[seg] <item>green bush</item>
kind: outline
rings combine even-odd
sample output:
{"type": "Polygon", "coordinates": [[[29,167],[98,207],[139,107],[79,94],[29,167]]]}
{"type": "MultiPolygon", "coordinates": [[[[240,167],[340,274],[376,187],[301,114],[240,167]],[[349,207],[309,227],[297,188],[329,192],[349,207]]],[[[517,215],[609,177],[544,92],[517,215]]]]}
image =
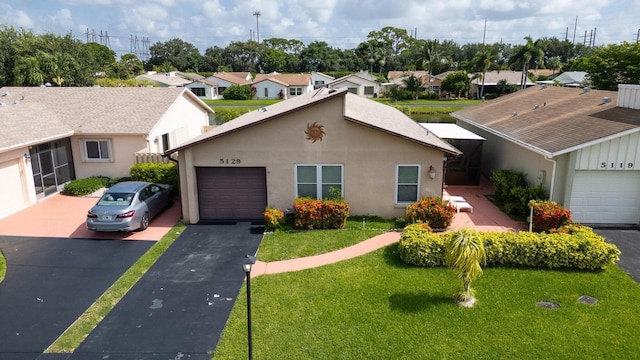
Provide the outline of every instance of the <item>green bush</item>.
{"type": "Polygon", "coordinates": [[[133,180],[129,177],[119,177],[117,178],[112,178],[107,181],[105,185],[105,187],[109,188],[118,183],[126,181],[130,181],[133,180]]]}
{"type": "Polygon", "coordinates": [[[431,228],[438,229],[446,229],[451,223],[456,213],[455,208],[447,203],[448,204],[443,203],[442,199],[438,197],[427,197],[407,206],[405,218],[408,223],[423,222],[427,223],[431,228]]]}
{"type": "MultiPolygon", "coordinates": [[[[562,268],[568,268],[594,270],[602,269],[618,260],[620,252],[615,245],[605,242],[603,238],[595,233],[590,228],[582,227],[571,233],[557,233],[551,234],[527,232],[486,232],[482,234],[483,242],[486,253],[488,266],[510,266],[555,269],[562,268]]],[[[418,266],[436,267],[444,265],[445,245],[453,233],[434,234],[416,227],[409,226],[403,231],[398,248],[401,259],[406,262],[418,266]]]]}
{"type": "Polygon", "coordinates": [[[177,192],[178,187],[178,171],[175,163],[144,163],[131,166],[130,171],[130,176],[133,181],[144,181],[172,185],[177,192]]]}
{"type": "Polygon", "coordinates": [[[222,94],[224,99],[231,100],[249,100],[253,98],[253,93],[251,87],[248,85],[237,85],[235,84],[228,87],[222,94]]]}
{"type": "Polygon", "coordinates": [[[95,176],[86,178],[74,180],[66,184],[63,189],[63,193],[68,195],[77,196],[83,196],[88,195],[104,187],[107,187],[107,184],[110,179],[108,177],[100,176],[95,176]]]}
{"type": "Polygon", "coordinates": [[[280,210],[268,207],[264,211],[264,223],[266,231],[273,231],[280,227],[284,224],[284,213],[280,210]]]}
{"type": "Polygon", "coordinates": [[[524,173],[507,170],[495,170],[490,177],[490,181],[494,187],[494,195],[502,211],[509,215],[512,215],[519,218],[525,218],[530,212],[529,203],[532,200],[544,200],[547,196],[541,185],[535,186],[529,186],[524,173]]]}
{"type": "Polygon", "coordinates": [[[294,217],[295,215],[294,225],[296,228],[307,229],[336,229],[343,228],[346,224],[346,220],[349,216],[349,206],[347,202],[343,200],[319,200],[308,198],[297,198],[294,203],[294,217]]]}

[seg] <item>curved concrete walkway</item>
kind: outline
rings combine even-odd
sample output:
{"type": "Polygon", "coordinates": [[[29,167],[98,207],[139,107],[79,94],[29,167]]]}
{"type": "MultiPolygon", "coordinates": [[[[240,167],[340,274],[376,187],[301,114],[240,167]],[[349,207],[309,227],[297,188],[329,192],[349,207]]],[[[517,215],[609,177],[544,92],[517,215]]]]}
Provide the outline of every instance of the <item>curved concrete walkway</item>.
{"type": "Polygon", "coordinates": [[[399,241],[401,232],[394,231],[392,232],[387,232],[346,248],[323,254],[300,258],[271,262],[267,262],[257,261],[252,268],[251,275],[252,278],[266,274],[273,274],[303,270],[333,263],[353,258],[373,251],[399,241]]]}

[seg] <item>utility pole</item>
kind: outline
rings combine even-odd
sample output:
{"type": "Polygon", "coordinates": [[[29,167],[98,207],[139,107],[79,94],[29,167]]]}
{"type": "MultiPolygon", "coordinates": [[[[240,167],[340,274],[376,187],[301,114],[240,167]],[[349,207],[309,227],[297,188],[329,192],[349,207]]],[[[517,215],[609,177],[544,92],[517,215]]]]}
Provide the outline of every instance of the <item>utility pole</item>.
{"type": "Polygon", "coordinates": [[[574,26],[573,39],[573,43],[575,46],[575,42],[576,32],[577,28],[578,16],[576,16],[575,24],[574,26]]]}
{"type": "Polygon", "coordinates": [[[253,16],[257,17],[256,18],[256,26],[257,30],[256,32],[257,42],[260,43],[259,28],[259,16],[261,15],[260,11],[254,11],[253,16]]]}
{"type": "Polygon", "coordinates": [[[486,35],[487,19],[485,16],[484,26],[483,37],[483,46],[485,43],[486,35]]]}

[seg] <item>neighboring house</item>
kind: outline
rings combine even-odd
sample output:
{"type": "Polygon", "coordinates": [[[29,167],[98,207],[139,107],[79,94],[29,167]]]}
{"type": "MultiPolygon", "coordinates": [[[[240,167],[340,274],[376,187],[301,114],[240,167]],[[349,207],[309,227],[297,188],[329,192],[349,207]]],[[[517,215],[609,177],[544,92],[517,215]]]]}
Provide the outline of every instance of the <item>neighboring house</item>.
{"type": "Polygon", "coordinates": [[[311,76],[308,74],[283,74],[275,72],[267,74],[257,74],[252,84],[252,90],[256,99],[286,99],[302,95],[313,91],[314,87],[311,81],[311,76]]]}
{"type": "Polygon", "coordinates": [[[327,84],[335,79],[334,77],[318,72],[313,71],[312,73],[311,71],[311,77],[312,85],[313,83],[315,89],[322,87],[325,87],[326,85],[327,84]]]}
{"type": "Polygon", "coordinates": [[[154,71],[150,71],[146,73],[138,76],[137,75],[136,79],[145,80],[151,82],[160,87],[183,87],[191,83],[193,81],[182,77],[177,75],[176,72],[160,73],[154,71]]]}
{"type": "Polygon", "coordinates": [[[232,85],[250,85],[253,80],[253,77],[250,72],[217,72],[206,78],[210,83],[214,83],[218,85],[218,94],[222,95],[226,89],[232,85]]]}
{"type": "MultiPolygon", "coordinates": [[[[505,80],[508,85],[515,85],[521,88],[522,84],[522,71],[516,71],[504,70],[502,71],[492,71],[484,73],[484,90],[483,94],[498,93],[497,86],[500,81],[505,80]]],[[[473,78],[476,73],[471,73],[469,75],[471,78],[470,97],[478,99],[482,85],[483,84],[482,73],[477,73],[481,77],[473,78]]],[[[525,77],[525,87],[535,86],[535,84],[527,77],[525,77]]]]}
{"type": "Polygon", "coordinates": [[[346,88],[349,92],[362,97],[369,98],[377,97],[380,95],[381,87],[374,76],[365,71],[355,74],[351,74],[334,80],[328,83],[327,87],[331,89],[337,89],[346,88]]]}
{"type": "Polygon", "coordinates": [[[586,224],[638,224],[640,220],[640,85],[619,85],[619,92],[559,87],[535,87],[520,91],[452,113],[458,124],[485,138],[482,160],[482,171],[486,176],[498,169],[509,169],[525,173],[531,185],[541,185],[548,192],[550,198],[571,211],[574,221],[586,224]]]}
{"type": "Polygon", "coordinates": [[[196,81],[205,79],[205,77],[199,74],[195,73],[188,73],[177,71],[175,73],[176,75],[192,81],[196,81]]]}
{"type": "Polygon", "coordinates": [[[390,83],[383,84],[383,92],[388,91],[391,86],[396,85],[400,86],[405,87],[405,80],[409,77],[413,75],[421,82],[422,86],[421,85],[422,91],[432,91],[436,93],[436,94],[440,94],[440,89],[441,79],[434,76],[430,76],[428,72],[423,70],[417,71],[389,71],[388,76],[389,80],[392,82],[390,83]]]}
{"type": "Polygon", "coordinates": [[[65,183],[71,180],[99,175],[114,177],[128,176],[130,167],[135,163],[137,153],[160,153],[202,133],[202,128],[208,124],[213,111],[204,103],[188,90],[183,88],[122,87],[114,88],[86,87],[2,87],[0,91],[0,126],[3,130],[0,140],[0,177],[2,181],[0,188],[0,218],[32,204],[45,197],[60,191],[65,183]]]}
{"type": "Polygon", "coordinates": [[[560,74],[551,80],[539,81],[535,82],[538,84],[557,85],[569,87],[582,87],[586,77],[588,73],[581,71],[570,71],[568,72],[564,72],[560,74]]]}
{"type": "Polygon", "coordinates": [[[215,83],[203,78],[204,79],[195,80],[191,83],[185,86],[201,99],[218,99],[223,97],[219,94],[218,84],[215,83]]]}
{"type": "Polygon", "coordinates": [[[340,189],[351,209],[351,214],[381,216],[386,218],[403,217],[408,204],[427,196],[442,196],[443,156],[459,156],[459,151],[422,127],[401,112],[393,108],[352,94],[348,90],[320,89],[247,113],[177,147],[167,151],[165,155],[178,153],[183,218],[190,223],[212,220],[262,220],[265,207],[269,206],[283,210],[291,208],[296,197],[326,198],[331,188],[340,189]],[[430,177],[431,168],[436,173],[430,177]]]}

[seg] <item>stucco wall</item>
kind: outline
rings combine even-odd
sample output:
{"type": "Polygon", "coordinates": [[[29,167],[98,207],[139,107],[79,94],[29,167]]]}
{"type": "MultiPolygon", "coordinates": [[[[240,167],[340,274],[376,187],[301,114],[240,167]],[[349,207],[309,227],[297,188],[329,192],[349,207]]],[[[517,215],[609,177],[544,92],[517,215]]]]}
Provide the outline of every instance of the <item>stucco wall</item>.
{"type": "Polygon", "coordinates": [[[130,172],[129,169],[135,162],[134,153],[147,150],[147,142],[144,135],[98,135],[96,136],[86,135],[80,136],[72,136],[71,143],[76,174],[76,178],[83,178],[100,175],[111,177],[116,177],[129,176],[130,172]],[[112,155],[111,161],[86,161],[82,141],[84,139],[110,139],[112,155]]]}
{"type": "Polygon", "coordinates": [[[149,145],[149,152],[154,152],[159,153],[163,152],[162,143],[162,135],[166,133],[170,133],[170,141],[169,148],[174,147],[191,138],[200,135],[204,126],[208,125],[209,119],[207,111],[194,101],[186,96],[180,96],[171,107],[152,129],[147,138],[149,145]],[[179,128],[180,132],[176,132],[179,128]]]}
{"type": "Polygon", "coordinates": [[[189,204],[183,206],[184,218],[197,223],[197,190],[194,167],[205,166],[230,166],[225,164],[221,165],[221,160],[240,159],[240,166],[246,167],[265,166],[267,171],[267,205],[281,209],[291,208],[296,195],[294,174],[296,164],[342,164],[344,180],[343,195],[350,205],[352,214],[368,214],[391,218],[405,216],[405,205],[395,205],[395,184],[396,164],[421,164],[420,196],[442,196],[442,167],[443,153],[401,138],[345,120],[343,116],[343,97],[338,97],[311,107],[192,147],[180,153],[181,176],[183,199],[186,192],[189,204]],[[323,126],[325,134],[322,140],[314,142],[306,139],[305,129],[314,122],[323,126]],[[428,172],[430,164],[439,169],[435,179],[429,179],[428,172]]]}

